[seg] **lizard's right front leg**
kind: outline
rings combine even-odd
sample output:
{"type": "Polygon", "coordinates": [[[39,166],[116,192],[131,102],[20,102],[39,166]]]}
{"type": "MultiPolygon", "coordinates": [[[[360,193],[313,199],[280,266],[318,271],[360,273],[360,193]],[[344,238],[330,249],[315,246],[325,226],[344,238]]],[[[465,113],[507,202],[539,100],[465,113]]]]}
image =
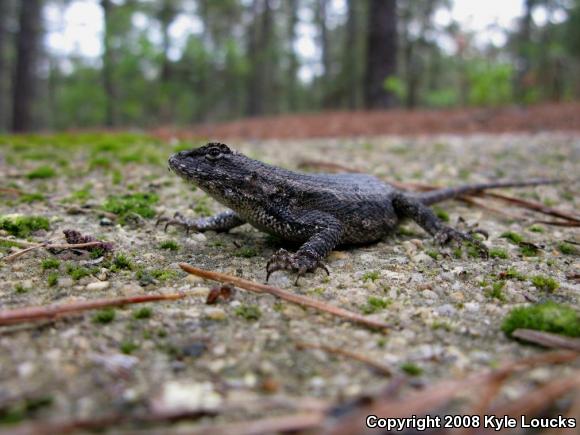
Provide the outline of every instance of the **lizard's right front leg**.
{"type": "Polygon", "coordinates": [[[266,282],[272,273],[279,270],[285,270],[297,273],[296,284],[300,277],[309,272],[313,272],[318,268],[322,268],[329,274],[328,270],[322,261],[339,242],[343,231],[342,225],[339,221],[332,217],[323,213],[315,212],[308,212],[297,219],[294,223],[299,223],[310,230],[310,234],[308,240],[293,254],[282,248],[271,257],[266,266],[267,275],[266,282]]]}
{"type": "Polygon", "coordinates": [[[180,213],[176,213],[173,218],[160,217],[157,221],[156,226],[165,221],[165,232],[170,225],[179,225],[184,227],[187,234],[191,230],[199,232],[209,231],[226,232],[236,227],[246,223],[241,217],[231,210],[228,210],[206,218],[190,219],[183,217],[180,213]]]}

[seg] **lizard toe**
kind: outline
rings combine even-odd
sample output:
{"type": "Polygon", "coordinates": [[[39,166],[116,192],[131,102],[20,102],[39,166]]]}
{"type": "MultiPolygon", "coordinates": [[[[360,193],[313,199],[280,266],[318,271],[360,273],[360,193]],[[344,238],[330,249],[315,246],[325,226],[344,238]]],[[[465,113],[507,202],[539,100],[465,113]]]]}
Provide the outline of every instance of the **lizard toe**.
{"type": "Polygon", "coordinates": [[[266,281],[268,281],[272,273],[279,270],[285,270],[297,273],[295,284],[297,284],[300,277],[304,276],[307,273],[315,272],[318,268],[322,268],[329,276],[330,273],[326,265],[319,260],[308,255],[300,254],[298,253],[292,254],[284,249],[280,249],[279,251],[272,255],[266,266],[266,273],[267,271],[266,281]]]}

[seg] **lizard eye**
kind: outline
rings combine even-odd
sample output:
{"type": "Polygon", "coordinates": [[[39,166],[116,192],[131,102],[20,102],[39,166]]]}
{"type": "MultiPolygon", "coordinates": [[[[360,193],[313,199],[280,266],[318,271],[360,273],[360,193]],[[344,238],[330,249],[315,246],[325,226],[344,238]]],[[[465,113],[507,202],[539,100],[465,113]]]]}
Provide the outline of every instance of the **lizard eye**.
{"type": "Polygon", "coordinates": [[[206,158],[213,161],[219,159],[222,155],[222,153],[220,149],[216,148],[212,148],[208,150],[206,154],[206,158]]]}

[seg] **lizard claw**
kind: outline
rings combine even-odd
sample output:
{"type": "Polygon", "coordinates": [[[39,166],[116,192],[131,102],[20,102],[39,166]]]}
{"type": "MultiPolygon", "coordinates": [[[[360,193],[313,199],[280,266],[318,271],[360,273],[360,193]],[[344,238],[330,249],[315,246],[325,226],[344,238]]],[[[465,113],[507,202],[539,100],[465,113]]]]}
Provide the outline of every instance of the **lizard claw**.
{"type": "Polygon", "coordinates": [[[266,270],[267,274],[266,278],[266,282],[268,282],[270,275],[274,272],[280,270],[286,270],[297,273],[297,277],[295,283],[297,285],[299,278],[309,272],[313,272],[318,268],[322,268],[329,276],[330,273],[327,267],[321,261],[306,254],[290,254],[286,249],[281,249],[274,254],[272,256],[266,265],[266,270]]]}
{"type": "Polygon", "coordinates": [[[164,217],[162,216],[158,218],[155,225],[157,227],[161,223],[165,223],[164,230],[165,233],[170,225],[183,226],[186,231],[186,235],[189,235],[191,229],[196,230],[198,229],[194,222],[187,219],[180,213],[176,212],[173,218],[164,217]]]}
{"type": "Polygon", "coordinates": [[[454,229],[449,227],[445,227],[436,234],[435,238],[437,242],[443,245],[448,244],[453,242],[461,244],[466,243],[473,245],[479,252],[482,258],[489,259],[489,253],[488,249],[481,241],[476,238],[471,234],[467,233],[463,233],[454,229]]]}

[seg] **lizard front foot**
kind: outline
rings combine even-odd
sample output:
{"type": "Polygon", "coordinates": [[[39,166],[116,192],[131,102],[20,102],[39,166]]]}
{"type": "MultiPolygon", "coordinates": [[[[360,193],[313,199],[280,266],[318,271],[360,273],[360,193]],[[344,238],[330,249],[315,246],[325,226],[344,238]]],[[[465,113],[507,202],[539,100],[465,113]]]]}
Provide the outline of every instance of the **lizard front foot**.
{"type": "Polygon", "coordinates": [[[279,251],[272,255],[266,266],[267,275],[266,278],[266,282],[268,281],[271,274],[276,271],[281,270],[286,270],[298,273],[297,274],[295,285],[297,284],[300,277],[309,272],[313,272],[320,267],[330,274],[326,266],[319,260],[305,253],[297,254],[299,253],[292,254],[284,249],[280,249],[279,251]]]}
{"type": "Polygon", "coordinates": [[[435,236],[436,241],[442,245],[445,245],[453,242],[461,244],[466,243],[473,245],[479,252],[481,257],[486,259],[489,257],[489,253],[488,249],[481,241],[474,237],[470,234],[463,233],[454,229],[450,227],[445,227],[439,231],[435,236]]]}
{"type": "Polygon", "coordinates": [[[178,212],[176,212],[173,218],[163,217],[163,216],[158,218],[155,225],[157,227],[161,223],[165,223],[164,231],[167,231],[167,228],[171,225],[183,226],[186,231],[186,235],[190,235],[189,234],[191,230],[198,231],[198,227],[194,221],[186,218],[178,212]]]}

